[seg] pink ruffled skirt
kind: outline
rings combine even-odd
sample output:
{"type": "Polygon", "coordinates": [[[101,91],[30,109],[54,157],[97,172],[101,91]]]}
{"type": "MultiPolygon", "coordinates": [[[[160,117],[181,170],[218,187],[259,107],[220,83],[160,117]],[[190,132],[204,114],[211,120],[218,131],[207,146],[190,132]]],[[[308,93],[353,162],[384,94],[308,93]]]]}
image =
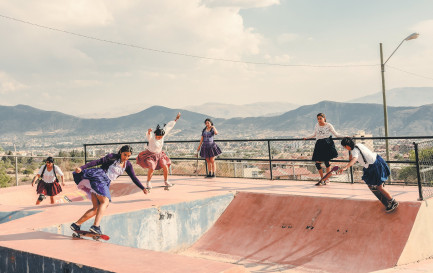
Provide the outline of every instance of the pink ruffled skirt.
{"type": "Polygon", "coordinates": [[[167,166],[171,166],[171,161],[163,151],[160,153],[153,153],[148,150],[145,150],[138,155],[136,160],[137,164],[144,168],[147,168],[153,170],[158,170],[162,168],[167,165],[167,166]]]}

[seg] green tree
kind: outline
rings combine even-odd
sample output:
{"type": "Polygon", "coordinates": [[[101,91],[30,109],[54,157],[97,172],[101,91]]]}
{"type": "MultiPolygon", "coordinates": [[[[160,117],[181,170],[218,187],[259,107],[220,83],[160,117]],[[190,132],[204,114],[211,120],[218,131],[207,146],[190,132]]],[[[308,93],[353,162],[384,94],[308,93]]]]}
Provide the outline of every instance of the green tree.
{"type": "Polygon", "coordinates": [[[5,169],[4,167],[0,167],[0,187],[6,187],[11,186],[12,178],[7,174],[5,169]]]}

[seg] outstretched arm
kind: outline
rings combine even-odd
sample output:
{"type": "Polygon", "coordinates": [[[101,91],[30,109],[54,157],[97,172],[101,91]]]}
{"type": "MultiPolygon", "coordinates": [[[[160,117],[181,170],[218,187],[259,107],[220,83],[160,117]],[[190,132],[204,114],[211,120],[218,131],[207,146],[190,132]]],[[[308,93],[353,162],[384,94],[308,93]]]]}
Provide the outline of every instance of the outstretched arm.
{"type": "Polygon", "coordinates": [[[316,137],[317,133],[317,123],[316,126],[315,126],[313,135],[308,136],[303,138],[304,140],[308,139],[312,139],[316,137]]]}
{"type": "Polygon", "coordinates": [[[101,165],[109,160],[110,160],[113,158],[114,154],[109,154],[99,159],[91,161],[84,165],[75,169],[75,170],[76,173],[80,173],[81,171],[90,167],[92,167],[96,166],[101,165]]]}
{"type": "Polygon", "coordinates": [[[352,155],[350,155],[350,160],[348,164],[344,167],[340,169],[339,169],[337,173],[340,174],[344,171],[347,170],[347,169],[355,164],[357,160],[357,157],[352,157],[352,155]]]}
{"type": "Polygon", "coordinates": [[[329,124],[329,127],[331,132],[335,137],[340,138],[345,137],[343,136],[338,134],[334,128],[332,124],[329,124]]]}
{"type": "Polygon", "coordinates": [[[178,119],[180,118],[181,114],[179,111],[174,121],[177,122],[178,119]]]}
{"type": "Polygon", "coordinates": [[[137,186],[138,187],[143,190],[144,193],[147,194],[147,190],[145,188],[136,176],[131,163],[128,161],[127,160],[125,171],[126,171],[128,175],[131,179],[137,186]]]}

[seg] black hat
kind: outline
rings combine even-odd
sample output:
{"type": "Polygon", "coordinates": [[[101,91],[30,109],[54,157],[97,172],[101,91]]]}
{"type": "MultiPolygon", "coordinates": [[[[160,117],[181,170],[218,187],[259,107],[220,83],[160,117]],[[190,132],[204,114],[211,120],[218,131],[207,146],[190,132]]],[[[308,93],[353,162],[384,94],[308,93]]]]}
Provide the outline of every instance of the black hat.
{"type": "Polygon", "coordinates": [[[45,162],[49,162],[53,163],[54,161],[53,157],[47,157],[47,160],[46,158],[45,162]]]}

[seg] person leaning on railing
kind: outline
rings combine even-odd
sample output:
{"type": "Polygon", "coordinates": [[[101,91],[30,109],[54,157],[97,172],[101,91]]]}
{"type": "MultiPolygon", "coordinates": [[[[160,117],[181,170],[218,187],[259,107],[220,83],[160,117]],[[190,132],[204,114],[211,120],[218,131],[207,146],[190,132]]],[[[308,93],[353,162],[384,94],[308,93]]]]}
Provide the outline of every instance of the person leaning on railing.
{"type": "MultiPolygon", "coordinates": [[[[320,112],[317,116],[317,120],[318,122],[315,126],[315,130],[313,135],[304,138],[304,140],[309,139],[315,138],[316,142],[312,158],[312,160],[316,161],[315,165],[322,179],[324,175],[322,168],[321,163],[324,162],[326,169],[327,174],[331,169],[330,160],[337,157],[338,153],[335,147],[335,145],[332,139],[332,135],[338,137],[342,137],[335,130],[332,124],[326,122],[326,115],[320,112]]],[[[318,186],[322,184],[321,180],[315,185],[318,186]]],[[[322,183],[325,185],[330,181],[326,180],[322,183]]]]}

